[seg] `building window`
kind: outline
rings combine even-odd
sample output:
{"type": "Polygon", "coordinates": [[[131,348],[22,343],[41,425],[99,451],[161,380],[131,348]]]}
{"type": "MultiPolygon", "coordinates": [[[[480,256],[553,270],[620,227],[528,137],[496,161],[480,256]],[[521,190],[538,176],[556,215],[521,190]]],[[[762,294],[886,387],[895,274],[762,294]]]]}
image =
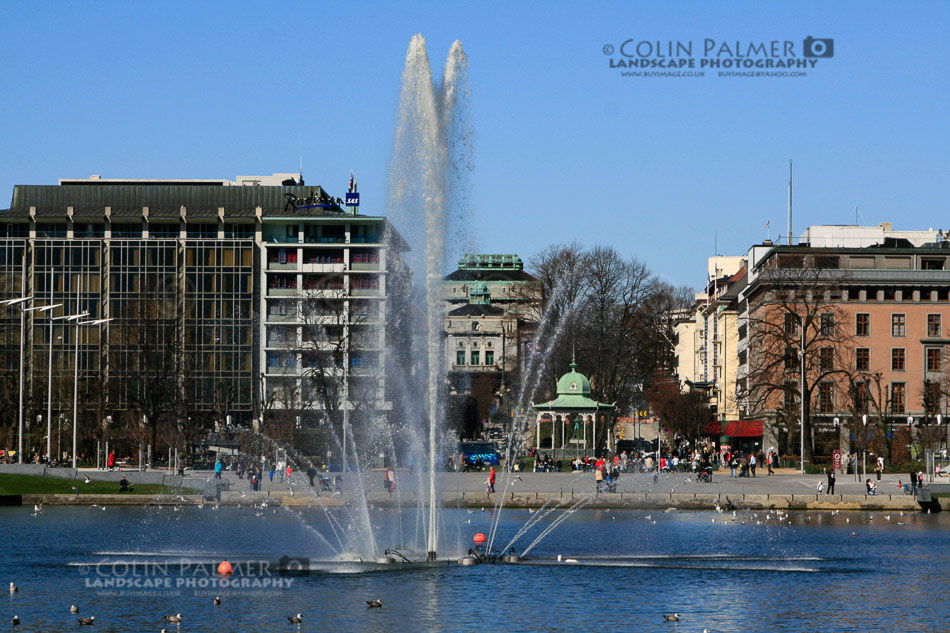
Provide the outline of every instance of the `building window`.
{"type": "Polygon", "coordinates": [[[833,384],[829,382],[822,382],[819,386],[819,413],[832,413],[834,410],[833,384]]]}
{"type": "Polygon", "coordinates": [[[906,314],[892,314],[892,337],[904,337],[906,334],[906,314]]]}
{"type": "Polygon", "coordinates": [[[458,350],[456,357],[456,366],[465,366],[466,354],[464,350],[458,350]]]}
{"type": "Polygon", "coordinates": [[[821,371],[834,371],[834,349],[829,347],[825,348],[821,348],[819,354],[820,367],[821,371]]]}
{"type": "Polygon", "coordinates": [[[941,394],[940,383],[935,381],[925,381],[924,386],[924,406],[928,412],[936,412],[941,410],[941,394]]]}
{"type": "Polygon", "coordinates": [[[785,357],[784,362],[786,371],[796,371],[799,367],[797,350],[793,347],[787,347],[785,351],[785,357]]]}
{"type": "Polygon", "coordinates": [[[788,411],[793,410],[796,406],[799,394],[798,383],[793,381],[789,381],[785,383],[784,398],[784,408],[788,411]]]}
{"type": "Polygon", "coordinates": [[[904,348],[892,348],[892,371],[905,371],[905,362],[906,360],[904,348]]]}
{"type": "Polygon", "coordinates": [[[833,337],[835,333],[835,315],[832,313],[820,313],[820,336],[833,337]]]}
{"type": "Polygon", "coordinates": [[[852,398],[856,411],[862,412],[867,410],[869,399],[869,389],[867,384],[863,382],[855,382],[851,389],[852,398]]]}
{"type": "Polygon", "coordinates": [[[941,348],[927,348],[926,352],[927,372],[937,372],[941,371],[941,348]]]}
{"type": "Polygon", "coordinates": [[[799,319],[798,315],[791,313],[785,313],[784,318],[784,330],[786,335],[792,336],[797,335],[798,331],[799,319]]]}
{"type": "Polygon", "coordinates": [[[485,350],[485,364],[489,366],[494,366],[494,350],[485,350]]]}
{"type": "Polygon", "coordinates": [[[866,337],[870,335],[870,313],[858,313],[856,316],[856,336],[866,337]]]}
{"type": "Polygon", "coordinates": [[[856,360],[855,369],[858,371],[870,371],[870,348],[856,348],[856,360]]]}
{"type": "Polygon", "coordinates": [[[475,366],[480,365],[480,352],[473,350],[471,353],[471,365],[475,366]]]}
{"type": "Polygon", "coordinates": [[[927,337],[941,337],[941,314],[927,314],[927,337]]]}
{"type": "Polygon", "coordinates": [[[891,413],[896,414],[903,413],[905,410],[905,383],[899,382],[891,383],[891,413]]]}

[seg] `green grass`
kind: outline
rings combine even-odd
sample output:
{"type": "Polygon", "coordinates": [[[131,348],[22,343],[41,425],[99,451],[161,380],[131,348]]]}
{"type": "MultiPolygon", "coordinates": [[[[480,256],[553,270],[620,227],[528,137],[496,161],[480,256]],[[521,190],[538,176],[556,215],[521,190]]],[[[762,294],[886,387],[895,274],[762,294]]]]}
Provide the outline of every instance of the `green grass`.
{"type": "Polygon", "coordinates": [[[30,475],[8,474],[0,474],[0,494],[75,494],[73,487],[77,488],[80,495],[86,494],[95,495],[107,494],[140,495],[171,494],[192,494],[196,491],[154,484],[136,484],[132,493],[119,493],[119,482],[93,481],[87,484],[81,480],[62,479],[30,475]]]}

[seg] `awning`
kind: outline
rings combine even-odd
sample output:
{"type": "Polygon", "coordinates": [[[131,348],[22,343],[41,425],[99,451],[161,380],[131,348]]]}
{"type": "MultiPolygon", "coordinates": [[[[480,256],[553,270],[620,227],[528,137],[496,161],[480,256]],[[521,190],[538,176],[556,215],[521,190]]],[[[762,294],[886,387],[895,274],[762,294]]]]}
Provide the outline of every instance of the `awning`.
{"type": "Polygon", "coordinates": [[[738,420],[724,422],[716,421],[710,422],[707,426],[706,435],[724,435],[731,438],[760,437],[763,435],[764,424],[762,420],[738,420]]]}

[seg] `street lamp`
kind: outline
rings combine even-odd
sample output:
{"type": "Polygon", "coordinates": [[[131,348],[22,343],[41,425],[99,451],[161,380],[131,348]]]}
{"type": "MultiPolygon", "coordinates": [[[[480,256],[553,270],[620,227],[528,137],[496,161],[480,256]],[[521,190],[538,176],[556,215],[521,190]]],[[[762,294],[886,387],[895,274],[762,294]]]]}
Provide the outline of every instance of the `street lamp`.
{"type": "Polygon", "coordinates": [[[4,305],[11,306],[15,305],[20,308],[21,314],[19,339],[20,337],[20,359],[19,382],[18,419],[18,446],[17,455],[19,464],[23,464],[23,447],[24,425],[23,413],[24,375],[25,371],[24,354],[25,337],[24,333],[25,327],[25,318],[26,312],[43,309],[40,307],[26,307],[26,303],[32,301],[34,297],[30,296],[14,299],[0,301],[0,305],[4,305]]]}
{"type": "Polygon", "coordinates": [[[51,432],[52,410],[52,367],[53,345],[53,321],[58,320],[74,321],[74,320],[88,316],[88,312],[75,315],[61,315],[57,317],[51,316],[51,309],[62,306],[62,304],[57,304],[49,307],[49,343],[48,366],[48,380],[47,441],[47,450],[46,452],[47,464],[51,464],[51,432]]]}
{"type": "Polygon", "coordinates": [[[805,408],[805,328],[806,322],[805,315],[800,315],[801,325],[801,340],[799,352],[801,377],[800,380],[800,426],[801,446],[800,450],[801,468],[801,475],[805,475],[804,450],[805,441],[804,434],[805,408]]]}
{"type": "Polygon", "coordinates": [[[862,468],[863,473],[862,477],[866,480],[866,468],[867,446],[868,440],[867,429],[868,417],[866,413],[862,417],[864,428],[863,457],[862,460],[863,461],[862,468]]]}
{"type": "MultiPolygon", "coordinates": [[[[93,325],[100,326],[105,323],[112,321],[112,318],[87,321],[79,321],[78,318],[74,322],[77,326],[74,344],[74,382],[73,405],[73,433],[72,456],[72,468],[77,469],[77,448],[78,444],[77,435],[78,407],[78,362],[79,340],[79,326],[84,325],[93,325]]],[[[88,316],[88,313],[83,313],[82,316],[88,316]]]]}

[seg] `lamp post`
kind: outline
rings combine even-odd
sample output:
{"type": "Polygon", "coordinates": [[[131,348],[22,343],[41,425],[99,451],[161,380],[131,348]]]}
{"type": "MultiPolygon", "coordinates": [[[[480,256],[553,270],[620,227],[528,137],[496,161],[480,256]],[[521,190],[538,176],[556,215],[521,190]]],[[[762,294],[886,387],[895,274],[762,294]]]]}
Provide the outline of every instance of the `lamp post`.
{"type": "MultiPolygon", "coordinates": [[[[112,318],[89,321],[75,321],[76,327],[76,336],[74,344],[74,382],[73,405],[73,420],[72,465],[73,470],[77,468],[77,458],[78,436],[77,432],[78,412],[78,363],[79,341],[79,326],[84,325],[94,325],[99,326],[112,320],[112,318]]],[[[83,316],[88,316],[88,313],[83,313],[83,316]]]]}
{"type": "MultiPolygon", "coordinates": [[[[51,432],[52,410],[52,372],[53,342],[53,321],[58,320],[73,321],[88,316],[88,312],[75,315],[61,315],[58,317],[52,317],[50,311],[49,318],[49,343],[48,366],[48,379],[47,440],[47,449],[46,453],[47,459],[47,463],[51,464],[51,432]]],[[[50,308],[60,307],[61,303],[52,307],[50,308]]]]}
{"type": "Polygon", "coordinates": [[[804,432],[805,410],[805,329],[806,324],[805,315],[800,315],[801,325],[801,340],[799,352],[800,364],[800,434],[801,446],[800,450],[801,470],[801,475],[805,475],[804,450],[805,441],[804,432]]]}
{"type": "Polygon", "coordinates": [[[17,455],[19,464],[23,464],[23,447],[24,425],[23,409],[24,381],[25,367],[24,358],[25,336],[25,318],[26,312],[43,309],[40,307],[26,307],[26,303],[32,301],[33,296],[14,299],[0,301],[0,305],[5,305],[10,306],[14,305],[18,306],[21,312],[20,319],[20,330],[19,335],[20,357],[18,408],[18,444],[17,455]]]}
{"type": "Polygon", "coordinates": [[[867,428],[868,418],[867,414],[863,414],[862,418],[864,429],[864,435],[862,463],[862,477],[866,480],[866,467],[867,447],[868,441],[867,428]]]}

